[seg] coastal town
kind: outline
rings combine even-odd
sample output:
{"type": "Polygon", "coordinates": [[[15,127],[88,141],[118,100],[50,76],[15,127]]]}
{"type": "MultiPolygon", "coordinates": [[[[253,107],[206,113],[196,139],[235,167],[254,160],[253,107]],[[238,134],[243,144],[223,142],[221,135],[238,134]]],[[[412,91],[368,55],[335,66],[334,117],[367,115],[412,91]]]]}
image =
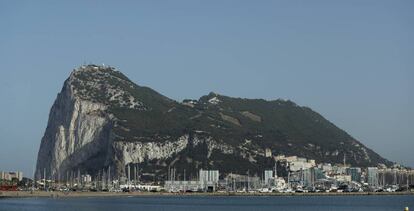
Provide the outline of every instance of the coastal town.
{"type": "Polygon", "coordinates": [[[24,178],[22,172],[0,172],[1,185],[0,191],[23,191],[68,192],[152,192],[179,193],[204,193],[208,192],[223,193],[320,193],[347,193],[380,192],[411,192],[414,187],[414,170],[395,164],[391,167],[383,165],[364,168],[347,165],[344,158],[344,164],[317,163],[313,160],[295,156],[278,155],[272,157],[275,168],[264,170],[261,175],[247,173],[243,175],[234,173],[221,174],[219,169],[199,169],[196,177],[185,176],[185,170],[180,174],[176,173],[181,170],[172,166],[168,167],[166,180],[160,181],[148,181],[142,180],[142,175],[136,165],[126,165],[125,174],[118,178],[111,177],[110,168],[101,172],[94,176],[81,172],[71,172],[64,176],[57,178],[48,176],[45,168],[45,174],[34,182],[30,179],[24,178]]]}

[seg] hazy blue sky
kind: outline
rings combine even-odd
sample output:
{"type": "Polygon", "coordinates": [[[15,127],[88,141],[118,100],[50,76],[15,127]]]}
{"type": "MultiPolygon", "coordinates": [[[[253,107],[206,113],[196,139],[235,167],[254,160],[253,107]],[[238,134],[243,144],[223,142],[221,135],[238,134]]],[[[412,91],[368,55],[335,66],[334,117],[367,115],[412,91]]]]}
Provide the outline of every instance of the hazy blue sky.
{"type": "Polygon", "coordinates": [[[414,167],[414,1],[381,0],[351,1],[221,1],[58,1],[11,1],[0,1],[0,170],[23,170],[25,174],[32,174],[41,138],[45,130],[50,107],[72,69],[86,62],[103,63],[117,67],[139,85],[149,86],[163,94],[177,100],[188,98],[197,98],[212,91],[231,96],[272,99],[284,98],[312,108],[365,144],[387,158],[414,167]]]}

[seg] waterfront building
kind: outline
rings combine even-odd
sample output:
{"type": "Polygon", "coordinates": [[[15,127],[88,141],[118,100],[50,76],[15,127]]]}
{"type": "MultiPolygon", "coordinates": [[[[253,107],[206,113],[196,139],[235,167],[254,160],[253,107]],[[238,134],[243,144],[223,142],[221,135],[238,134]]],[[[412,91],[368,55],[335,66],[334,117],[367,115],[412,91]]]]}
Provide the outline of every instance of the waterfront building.
{"type": "Polygon", "coordinates": [[[351,180],[357,182],[361,182],[361,172],[362,174],[361,168],[357,167],[352,167],[347,169],[346,173],[351,176],[351,180]]]}
{"type": "Polygon", "coordinates": [[[315,168],[314,167],[307,169],[303,170],[303,182],[302,182],[305,187],[313,187],[315,182],[315,168]]]}
{"type": "Polygon", "coordinates": [[[203,188],[202,184],[198,181],[178,181],[168,180],[170,181],[165,181],[164,185],[164,189],[167,191],[172,192],[182,192],[191,191],[195,192],[203,189],[203,188]]]}
{"type": "Polygon", "coordinates": [[[215,191],[219,181],[219,171],[217,170],[206,170],[200,169],[199,174],[199,181],[202,187],[206,190],[211,190],[215,191]]]}
{"type": "Polygon", "coordinates": [[[18,180],[18,181],[22,181],[23,177],[23,173],[18,171],[14,172],[9,172],[10,175],[12,179],[14,178],[18,180]]]}
{"type": "Polygon", "coordinates": [[[376,167],[368,167],[367,170],[367,182],[370,187],[378,187],[379,183],[378,185],[378,168],[376,167]]]}
{"type": "Polygon", "coordinates": [[[1,171],[0,174],[0,179],[3,180],[10,181],[11,179],[11,178],[8,172],[5,172],[1,171]]]}
{"type": "Polygon", "coordinates": [[[23,173],[19,171],[13,172],[5,172],[1,171],[0,174],[0,179],[3,180],[10,181],[14,179],[16,179],[18,181],[22,181],[23,177],[23,173]]]}
{"type": "Polygon", "coordinates": [[[267,185],[272,184],[272,180],[273,182],[274,180],[273,170],[265,170],[264,173],[264,184],[267,185]]]}
{"type": "Polygon", "coordinates": [[[199,178],[200,182],[208,182],[217,183],[219,180],[219,171],[217,170],[205,170],[201,169],[199,172],[199,178]]]}

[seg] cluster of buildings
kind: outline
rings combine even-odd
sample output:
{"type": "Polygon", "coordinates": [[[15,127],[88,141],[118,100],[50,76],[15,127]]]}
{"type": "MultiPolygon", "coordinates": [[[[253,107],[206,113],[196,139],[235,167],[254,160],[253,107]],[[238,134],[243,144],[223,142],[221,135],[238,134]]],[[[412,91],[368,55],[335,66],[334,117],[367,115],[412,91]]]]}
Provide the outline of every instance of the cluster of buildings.
{"type": "Polygon", "coordinates": [[[407,169],[397,165],[390,168],[383,166],[363,168],[350,166],[345,164],[334,165],[327,163],[317,164],[314,160],[293,156],[288,156],[280,155],[274,157],[275,165],[273,169],[264,170],[261,176],[247,174],[247,175],[234,174],[220,175],[218,170],[199,170],[199,174],[198,179],[190,181],[180,181],[175,179],[173,170],[173,176],[169,176],[167,181],[164,182],[164,191],[175,192],[210,191],[245,192],[351,192],[374,191],[380,192],[384,191],[388,192],[403,191],[409,190],[414,184],[414,170],[407,169]]]}
{"type": "Polygon", "coordinates": [[[10,181],[17,180],[18,182],[22,181],[23,177],[23,173],[19,171],[11,172],[0,171],[0,180],[3,181],[10,181]]]}
{"type": "MultiPolygon", "coordinates": [[[[414,184],[414,170],[408,169],[398,165],[390,167],[383,165],[365,168],[351,166],[346,164],[317,163],[313,160],[295,156],[270,156],[274,162],[274,167],[257,172],[241,174],[229,173],[222,173],[217,169],[199,169],[196,176],[187,177],[183,168],[181,174],[177,174],[177,170],[173,167],[168,168],[165,181],[143,183],[139,178],[149,176],[144,173],[140,174],[136,164],[132,168],[128,165],[124,176],[117,178],[111,177],[110,167],[101,171],[96,175],[83,174],[79,172],[68,172],[64,179],[56,178],[46,179],[46,172],[37,183],[37,187],[46,189],[73,190],[112,191],[156,191],[179,192],[282,192],[286,193],[297,192],[362,192],[383,191],[390,192],[411,190],[414,184]]],[[[7,173],[7,177],[2,171],[1,178],[22,178],[22,173],[7,173]]]]}
{"type": "Polygon", "coordinates": [[[283,163],[287,167],[288,173],[287,183],[291,186],[297,188],[305,188],[309,190],[336,191],[386,191],[391,192],[405,189],[408,190],[414,183],[414,170],[412,170],[396,165],[390,168],[383,165],[376,167],[361,168],[348,165],[346,163],[333,165],[328,163],[316,164],[314,160],[307,160],[307,159],[294,156],[287,157],[283,156],[276,156],[276,161],[283,163]]]}
{"type": "Polygon", "coordinates": [[[202,170],[204,169],[199,170],[198,179],[199,180],[192,180],[188,181],[184,180],[176,180],[175,177],[175,169],[171,169],[173,170],[169,170],[168,180],[164,182],[164,189],[170,192],[192,192],[205,191],[212,192],[216,191],[219,185],[219,171],[217,170],[202,170]]]}

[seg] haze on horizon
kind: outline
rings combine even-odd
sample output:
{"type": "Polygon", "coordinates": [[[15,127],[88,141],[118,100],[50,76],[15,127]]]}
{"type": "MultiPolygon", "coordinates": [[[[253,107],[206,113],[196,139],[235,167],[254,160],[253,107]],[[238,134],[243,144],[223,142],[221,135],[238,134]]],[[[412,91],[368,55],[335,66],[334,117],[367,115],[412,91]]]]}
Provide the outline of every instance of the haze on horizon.
{"type": "Polygon", "coordinates": [[[117,68],[137,84],[150,87],[164,95],[179,101],[188,98],[196,99],[212,91],[225,95],[237,97],[273,99],[283,98],[311,108],[387,159],[414,167],[414,128],[413,124],[414,114],[414,5],[413,1],[353,1],[185,1],[126,1],[121,3],[113,1],[0,1],[0,72],[0,170],[22,170],[27,177],[32,175],[41,139],[47,124],[49,111],[65,80],[73,69],[85,63],[108,64],[117,68]]]}

